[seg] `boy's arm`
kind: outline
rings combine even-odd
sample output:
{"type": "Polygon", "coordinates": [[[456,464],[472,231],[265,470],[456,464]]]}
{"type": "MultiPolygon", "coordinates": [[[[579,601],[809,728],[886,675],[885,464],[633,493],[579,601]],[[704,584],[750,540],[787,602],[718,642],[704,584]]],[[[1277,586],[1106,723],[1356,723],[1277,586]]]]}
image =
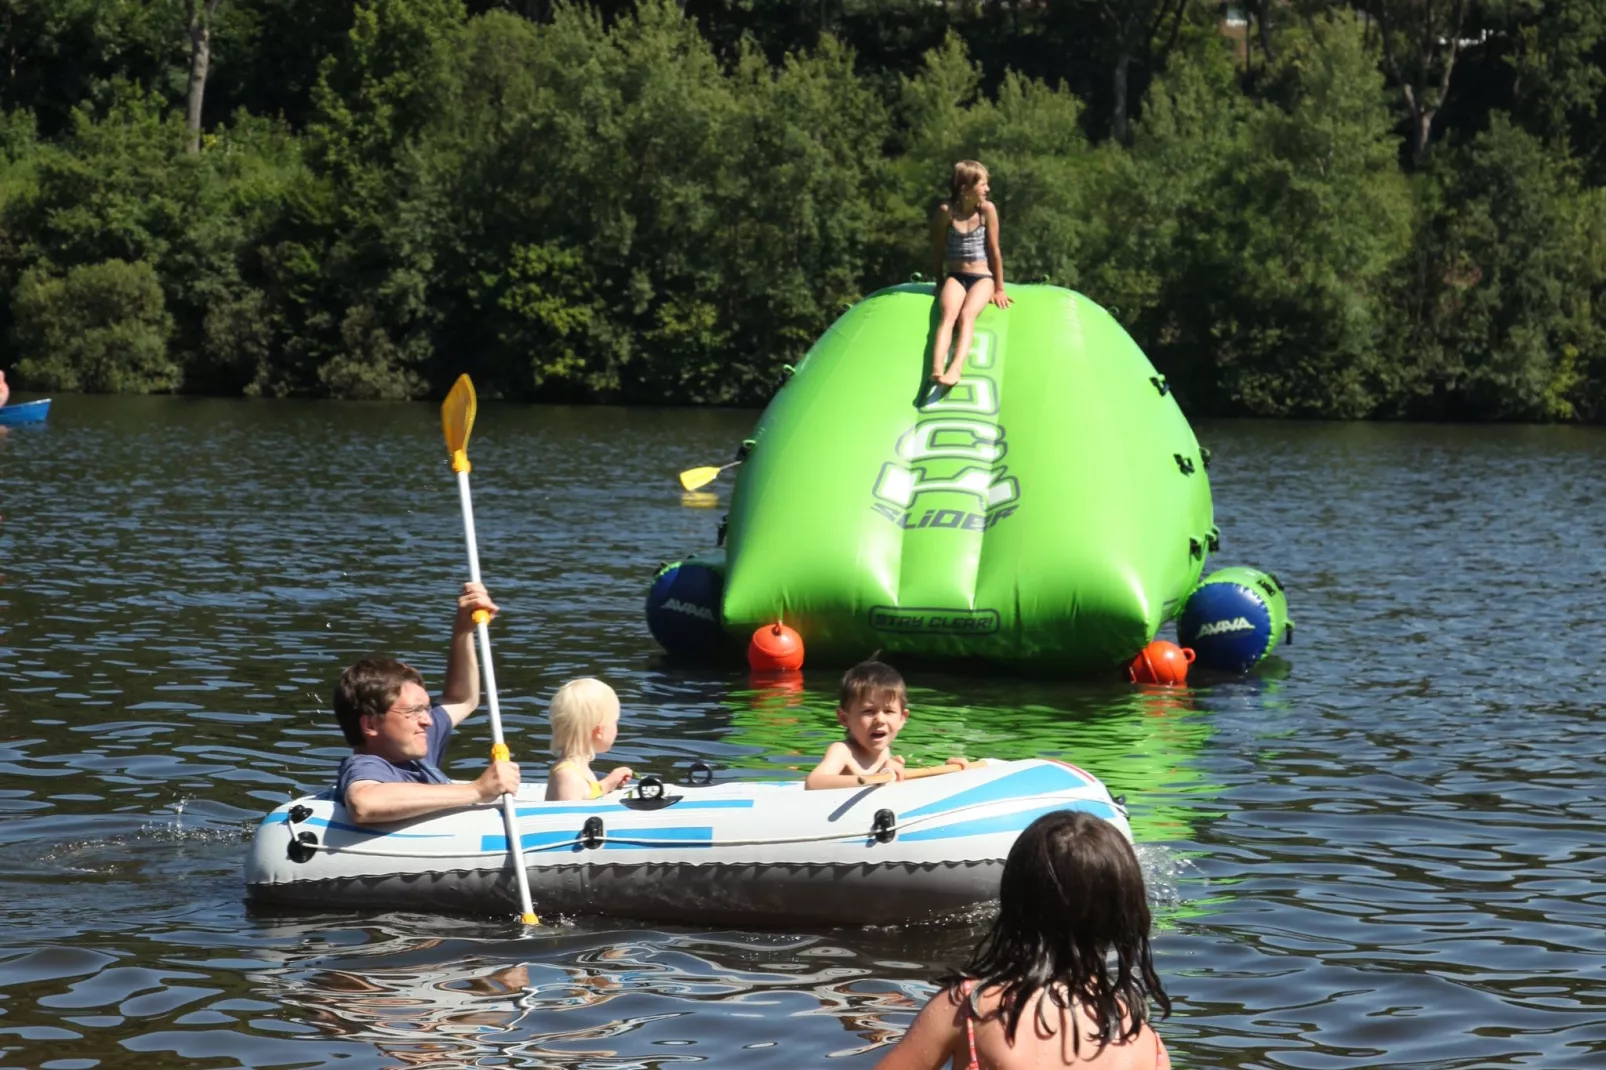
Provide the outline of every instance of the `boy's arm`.
{"type": "MultiPolygon", "coordinates": [[[[859,773],[846,744],[839,741],[831,745],[822,760],[808,775],[805,781],[805,790],[813,790],[862,786],[865,774],[859,773]]],[[[889,758],[881,772],[892,774],[895,780],[902,780],[904,762],[899,758],[889,758]]]]}
{"type": "Polygon", "coordinates": [[[498,610],[481,583],[464,583],[463,592],[459,597],[451,644],[448,652],[446,674],[440,704],[447,712],[455,726],[479,707],[481,695],[480,675],[474,645],[476,626],[473,620],[474,612],[483,608],[494,617],[498,610]]]}
{"type": "Polygon", "coordinates": [[[812,790],[829,787],[851,786],[849,778],[843,775],[849,755],[844,744],[840,742],[834,742],[828,748],[823,758],[807,776],[805,780],[805,790],[812,790]]]}

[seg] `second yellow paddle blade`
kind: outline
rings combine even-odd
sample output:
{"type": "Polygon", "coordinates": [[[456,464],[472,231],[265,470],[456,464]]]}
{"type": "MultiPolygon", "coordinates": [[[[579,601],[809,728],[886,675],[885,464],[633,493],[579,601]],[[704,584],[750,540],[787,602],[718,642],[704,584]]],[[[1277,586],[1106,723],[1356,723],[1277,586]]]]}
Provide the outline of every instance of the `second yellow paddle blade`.
{"type": "Polygon", "coordinates": [[[465,451],[475,418],[477,407],[477,400],[469,375],[463,374],[458,379],[446,397],[441,410],[443,430],[449,453],[454,454],[465,451]]]}
{"type": "Polygon", "coordinates": [[[681,472],[679,478],[684,489],[688,491],[695,490],[707,484],[717,477],[721,469],[717,467],[710,466],[691,469],[681,472]]]}

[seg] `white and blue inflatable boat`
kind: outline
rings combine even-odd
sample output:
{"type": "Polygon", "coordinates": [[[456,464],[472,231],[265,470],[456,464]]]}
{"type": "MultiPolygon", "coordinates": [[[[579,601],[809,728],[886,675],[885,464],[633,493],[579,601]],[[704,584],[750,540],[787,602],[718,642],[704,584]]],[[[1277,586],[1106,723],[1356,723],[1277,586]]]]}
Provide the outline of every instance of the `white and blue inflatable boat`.
{"type": "MultiPolygon", "coordinates": [[[[940,915],[996,899],[1003,862],[1018,834],[1035,818],[1058,809],[1085,810],[1113,823],[1131,839],[1124,808],[1095,777],[1065,762],[1034,760],[992,762],[949,774],[861,788],[805,791],[801,782],[713,782],[705,768],[693,783],[669,785],[645,776],[635,788],[585,802],[544,802],[544,783],[525,783],[516,799],[516,816],[533,903],[539,913],[588,914],[704,924],[896,924],[940,915]]],[[[287,803],[270,813],[258,828],[245,868],[249,895],[260,903],[314,906],[379,906],[487,913],[517,912],[518,894],[510,871],[503,811],[489,804],[392,825],[361,827],[328,792],[287,803]]]]}

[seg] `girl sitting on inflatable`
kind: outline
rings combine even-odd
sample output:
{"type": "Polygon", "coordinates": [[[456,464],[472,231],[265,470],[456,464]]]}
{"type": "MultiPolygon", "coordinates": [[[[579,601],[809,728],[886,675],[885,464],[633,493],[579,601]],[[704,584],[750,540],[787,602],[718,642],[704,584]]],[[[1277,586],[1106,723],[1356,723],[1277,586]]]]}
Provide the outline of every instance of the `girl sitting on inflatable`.
{"type": "Polygon", "coordinates": [[[1151,918],[1140,866],[1130,845],[1114,826],[1086,812],[1061,810],[1040,817],[1024,830],[1009,852],[1001,882],[999,911],[992,927],[961,972],[940,979],[944,989],[927,1003],[896,1047],[879,1063],[879,1070],[934,1070],[945,1065],[972,1070],[1021,1067],[1096,1067],[1107,1070],[1170,1070],[1166,1047],[1146,1021],[1151,998],[1168,1015],[1171,1005],[1153,968],[1149,934],[1151,918]]]}
{"type": "Polygon", "coordinates": [[[1005,292],[999,238],[999,219],[996,207],[987,199],[990,178],[985,167],[975,160],[956,162],[951,176],[951,200],[939,206],[932,223],[931,232],[940,316],[933,343],[931,380],[946,386],[958,384],[970,348],[975,320],[989,299],[1000,308],[1007,308],[1011,302],[1005,292]],[[958,338],[948,355],[957,322],[958,338]]]}
{"type": "Polygon", "coordinates": [[[608,685],[593,678],[579,678],[565,683],[554,696],[549,711],[552,727],[551,750],[559,759],[550,769],[545,797],[547,801],[595,799],[628,783],[633,774],[629,767],[617,767],[599,782],[590,769],[590,762],[598,754],[606,752],[616,740],[621,708],[616,692],[608,685]]]}

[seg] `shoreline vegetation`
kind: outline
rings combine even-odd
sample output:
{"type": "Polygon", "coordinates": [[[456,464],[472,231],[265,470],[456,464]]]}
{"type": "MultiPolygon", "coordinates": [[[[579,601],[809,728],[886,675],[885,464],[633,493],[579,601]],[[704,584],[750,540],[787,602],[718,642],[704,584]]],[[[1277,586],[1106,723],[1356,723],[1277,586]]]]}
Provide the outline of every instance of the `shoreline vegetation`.
{"type": "Polygon", "coordinates": [[[1606,422],[1606,14],[1595,0],[1416,2],[1093,0],[650,0],[573,5],[542,0],[14,0],[0,19],[0,364],[17,390],[379,399],[438,397],[465,371],[484,397],[523,401],[759,405],[847,305],[927,268],[927,221],[955,158],[983,159],[1003,214],[1008,281],[1067,285],[1113,311],[1195,416],[1606,422]]]}

